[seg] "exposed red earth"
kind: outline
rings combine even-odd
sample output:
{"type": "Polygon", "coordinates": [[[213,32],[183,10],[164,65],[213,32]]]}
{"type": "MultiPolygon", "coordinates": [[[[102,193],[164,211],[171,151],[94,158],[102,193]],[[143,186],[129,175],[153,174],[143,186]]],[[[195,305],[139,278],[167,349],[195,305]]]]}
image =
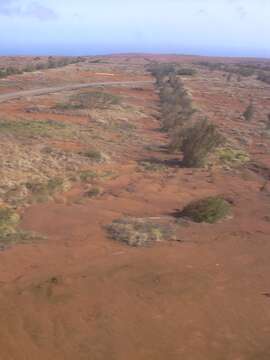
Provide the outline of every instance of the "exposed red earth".
{"type": "MultiPolygon", "coordinates": [[[[70,188],[42,202],[28,201],[15,207],[22,217],[21,229],[41,234],[44,238],[22,244],[16,244],[0,252],[0,360],[208,360],[270,360],[270,168],[269,137],[263,135],[267,115],[270,111],[270,86],[250,77],[227,82],[222,71],[212,71],[195,63],[202,60],[195,57],[173,56],[123,55],[119,56],[101,57],[100,63],[93,63],[91,57],[83,62],[65,67],[13,76],[0,80],[1,97],[10,92],[84,83],[113,81],[125,83],[125,87],[115,84],[97,90],[120,97],[120,102],[107,108],[91,109],[69,109],[65,107],[73,96],[86,90],[68,88],[63,92],[10,100],[0,105],[0,120],[13,122],[56,121],[67,126],[56,135],[46,128],[42,136],[36,138],[36,133],[20,133],[11,126],[13,133],[0,132],[0,150],[1,186],[28,181],[36,168],[35,178],[69,174],[69,166],[75,173],[96,172],[92,184],[75,179],[70,188]],[[239,147],[248,154],[250,161],[239,167],[215,165],[199,169],[182,168],[175,159],[181,159],[181,154],[170,154],[163,149],[168,143],[168,135],[160,131],[159,114],[159,99],[152,78],[143,67],[153,60],[163,62],[176,61],[198,70],[194,77],[182,77],[186,87],[190,92],[195,105],[217,125],[232,147],[239,147]],[[232,216],[215,224],[185,222],[177,228],[177,241],[164,241],[149,247],[134,248],[111,239],[105,227],[116,219],[126,215],[134,217],[167,217],[190,202],[211,195],[222,195],[232,203],[232,216]],[[105,154],[107,161],[92,163],[77,157],[79,152],[87,150],[91,146],[105,154]],[[241,116],[251,96],[257,109],[253,121],[247,124],[241,116]],[[60,152],[63,160],[47,163],[40,149],[41,145],[60,152]],[[162,165],[155,171],[145,169],[139,163],[153,159],[162,165]],[[85,192],[92,186],[100,187],[102,194],[93,198],[85,197],[85,192]],[[15,147],[19,151],[12,155],[15,147]]],[[[230,61],[222,59],[210,59],[210,62],[230,61]]],[[[232,58],[231,62],[246,61],[232,58]]]]}

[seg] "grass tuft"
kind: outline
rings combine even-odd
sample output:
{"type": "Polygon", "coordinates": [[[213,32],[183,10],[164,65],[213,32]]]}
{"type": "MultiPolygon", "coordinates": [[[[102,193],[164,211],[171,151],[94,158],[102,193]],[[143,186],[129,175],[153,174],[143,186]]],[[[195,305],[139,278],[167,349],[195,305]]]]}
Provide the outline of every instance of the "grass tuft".
{"type": "Polygon", "coordinates": [[[172,226],[168,224],[163,224],[150,220],[152,219],[144,218],[146,219],[141,218],[125,217],[113,221],[111,225],[107,226],[107,229],[112,239],[120,241],[125,243],[130,246],[138,247],[151,245],[152,243],[167,240],[173,240],[175,237],[174,230],[172,226]]]}

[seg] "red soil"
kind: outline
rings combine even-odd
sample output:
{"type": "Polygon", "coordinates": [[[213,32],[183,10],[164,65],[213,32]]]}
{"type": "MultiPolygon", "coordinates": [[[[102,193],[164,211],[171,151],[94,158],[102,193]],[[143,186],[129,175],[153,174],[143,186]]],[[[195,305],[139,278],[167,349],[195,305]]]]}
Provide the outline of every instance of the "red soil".
{"type": "MultiPolygon", "coordinates": [[[[32,244],[16,246],[0,254],[0,360],[7,360],[91,360],[254,360],[268,360],[270,356],[270,269],[269,254],[270,250],[269,193],[259,190],[265,180],[259,175],[248,169],[227,171],[216,168],[210,172],[204,169],[198,170],[171,167],[168,172],[154,173],[139,172],[136,160],[141,160],[152,156],[158,159],[172,158],[160,150],[146,150],[142,147],[122,148],[122,157],[116,167],[120,177],[104,182],[104,195],[98,199],[90,199],[83,204],[75,204],[70,200],[79,193],[75,190],[65,196],[65,203],[52,203],[30,206],[23,216],[23,228],[47,235],[47,240],[32,244]],[[181,227],[178,236],[181,241],[158,244],[149,248],[131,248],[109,239],[103,226],[122,215],[143,216],[167,215],[192,200],[213,194],[222,194],[233,202],[233,218],[214,225],[196,224],[181,227]]],[[[149,140],[149,144],[166,144],[167,140],[165,135],[156,131],[158,123],[150,114],[156,98],[152,91],[114,90],[117,94],[122,91],[136,103],[144,104],[146,98],[149,103],[149,116],[136,124],[138,133],[143,133],[149,140]]],[[[187,84],[194,92],[194,100],[210,114],[212,105],[242,109],[237,99],[228,99],[211,88],[211,79],[206,89],[214,93],[205,97],[200,91],[202,84],[195,80],[187,84]]],[[[224,132],[236,127],[237,119],[230,119],[225,123],[221,117],[212,115],[212,120],[217,122],[224,132]]],[[[265,162],[269,162],[269,156],[264,154],[265,162]]]]}

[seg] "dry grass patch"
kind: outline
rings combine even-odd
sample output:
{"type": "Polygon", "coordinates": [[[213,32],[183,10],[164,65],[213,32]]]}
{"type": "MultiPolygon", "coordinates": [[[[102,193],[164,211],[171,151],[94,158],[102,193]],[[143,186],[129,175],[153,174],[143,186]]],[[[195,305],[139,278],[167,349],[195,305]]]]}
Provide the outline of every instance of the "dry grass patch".
{"type": "Polygon", "coordinates": [[[35,120],[13,120],[5,119],[0,121],[0,134],[12,135],[25,140],[31,138],[45,138],[43,137],[52,138],[69,138],[73,136],[74,132],[73,126],[69,125],[53,120],[45,120],[41,121],[35,120]]]}
{"type": "Polygon", "coordinates": [[[106,109],[114,105],[118,105],[121,103],[121,99],[119,96],[104,92],[98,91],[94,92],[85,92],[81,93],[71,96],[67,102],[63,102],[56,104],[55,109],[61,111],[65,111],[83,109],[106,109]]]}
{"type": "Polygon", "coordinates": [[[71,183],[67,179],[63,179],[58,177],[50,179],[46,182],[30,182],[26,183],[26,187],[32,195],[34,200],[38,202],[41,202],[46,201],[52,198],[56,193],[68,191],[71,187],[71,183]]]}
{"type": "Polygon", "coordinates": [[[85,151],[80,153],[82,155],[94,162],[98,163],[102,163],[107,161],[108,160],[108,156],[107,156],[103,153],[100,151],[96,149],[89,149],[85,151]]]}
{"type": "Polygon", "coordinates": [[[2,205],[0,208],[0,250],[3,250],[12,245],[19,243],[26,243],[37,239],[41,239],[41,236],[28,231],[24,231],[17,229],[20,221],[20,216],[12,208],[2,205]]]}
{"type": "Polygon", "coordinates": [[[251,160],[248,154],[243,150],[236,149],[230,148],[219,148],[216,153],[220,162],[223,164],[230,166],[237,167],[243,165],[251,160]]]}
{"type": "Polygon", "coordinates": [[[175,239],[175,230],[172,224],[159,222],[159,221],[148,218],[124,217],[113,221],[111,225],[107,226],[107,230],[111,238],[127,244],[127,245],[136,247],[143,246],[148,246],[156,242],[175,239]]]}
{"type": "Polygon", "coordinates": [[[146,171],[153,172],[162,172],[167,170],[168,169],[166,165],[162,164],[161,162],[149,161],[140,161],[139,164],[141,169],[146,171]]]}

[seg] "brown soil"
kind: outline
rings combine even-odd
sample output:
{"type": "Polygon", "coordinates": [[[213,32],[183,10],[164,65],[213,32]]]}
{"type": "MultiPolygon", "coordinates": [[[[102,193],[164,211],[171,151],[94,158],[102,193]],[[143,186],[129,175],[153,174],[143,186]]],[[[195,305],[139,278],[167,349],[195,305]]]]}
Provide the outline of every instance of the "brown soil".
{"type": "MultiPolygon", "coordinates": [[[[251,163],[237,169],[218,166],[202,169],[182,169],[175,160],[179,156],[168,154],[163,147],[169,139],[159,131],[159,123],[155,117],[158,107],[158,97],[152,84],[144,85],[142,89],[111,88],[111,93],[121,95],[125,102],[122,109],[106,109],[94,112],[89,115],[49,114],[49,118],[72,124],[90,124],[94,134],[93,141],[100,150],[110,154],[110,162],[90,166],[99,173],[111,171],[116,175],[95,181],[102,187],[102,195],[97,198],[82,200],[86,185],[79,182],[68,192],[57,196],[51,201],[26,207],[23,212],[22,228],[46,235],[46,239],[29,244],[18,245],[0,253],[0,360],[7,360],[153,360],[268,360],[270,356],[270,258],[270,195],[268,171],[270,165],[269,138],[261,136],[264,116],[270,110],[269,87],[255,80],[248,79],[239,84],[226,84],[221,72],[209,72],[199,69],[199,75],[183,81],[193,94],[194,103],[216,123],[234,146],[240,146],[251,155],[251,163]],[[204,197],[217,194],[229,199],[233,206],[233,217],[213,225],[184,222],[178,228],[178,241],[158,243],[148,248],[132,248],[110,239],[104,227],[121,216],[146,217],[168,216],[191,201],[204,197]],[[136,126],[128,136],[109,126],[100,129],[99,121],[123,118],[136,126]],[[247,125],[240,117],[251,93],[256,102],[256,119],[247,125]],[[153,159],[161,162],[160,171],[147,171],[139,166],[139,161],[153,159]]],[[[103,72],[111,73],[113,67],[119,74],[112,81],[128,81],[129,75],[123,65],[135,67],[138,75],[134,74],[132,79],[150,79],[144,74],[142,65],[148,62],[142,56],[103,57],[108,64],[93,64],[88,71],[99,72],[101,81],[108,78],[103,72]]],[[[33,103],[49,107],[58,99],[65,99],[67,94],[55,95],[12,101],[1,106],[1,116],[39,120],[45,120],[44,112],[28,115],[23,109],[33,103]]],[[[49,139],[48,144],[71,152],[85,147],[78,139],[49,139]]],[[[78,82],[81,76],[75,69],[81,65],[71,65],[75,70],[69,77],[78,82]]],[[[52,70],[59,78],[65,69],[52,70]]],[[[177,61],[190,62],[186,57],[180,57],[177,61]]],[[[175,58],[155,57],[162,61],[175,58]]]]}

